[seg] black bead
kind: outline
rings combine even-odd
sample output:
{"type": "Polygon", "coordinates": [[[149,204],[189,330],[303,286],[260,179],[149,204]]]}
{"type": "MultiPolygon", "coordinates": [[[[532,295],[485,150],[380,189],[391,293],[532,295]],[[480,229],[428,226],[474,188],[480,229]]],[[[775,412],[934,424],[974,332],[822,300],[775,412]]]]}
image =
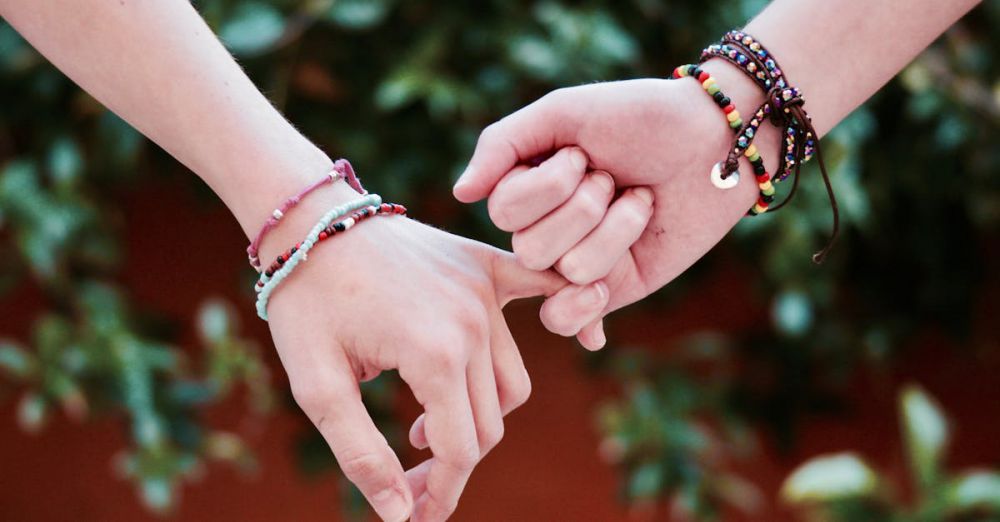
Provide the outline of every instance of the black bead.
{"type": "Polygon", "coordinates": [[[762,196],[762,200],[767,203],[771,203],[774,199],[774,196],[772,195],[765,195],[767,196],[762,196]]]}
{"type": "Polygon", "coordinates": [[[731,100],[729,97],[725,97],[725,95],[720,102],[723,106],[728,106],[730,103],[731,105],[731,100]]]}
{"type": "Polygon", "coordinates": [[[761,164],[754,164],[753,166],[753,170],[756,175],[763,175],[766,171],[765,167],[761,164]]]}
{"type": "Polygon", "coordinates": [[[335,224],[334,225],[334,229],[338,232],[342,232],[346,230],[346,227],[344,223],[340,222],[339,222],[335,224]]]}
{"type": "Polygon", "coordinates": [[[713,99],[718,103],[721,104],[722,101],[725,97],[721,92],[720,90],[719,92],[717,92],[713,95],[713,99]]]}

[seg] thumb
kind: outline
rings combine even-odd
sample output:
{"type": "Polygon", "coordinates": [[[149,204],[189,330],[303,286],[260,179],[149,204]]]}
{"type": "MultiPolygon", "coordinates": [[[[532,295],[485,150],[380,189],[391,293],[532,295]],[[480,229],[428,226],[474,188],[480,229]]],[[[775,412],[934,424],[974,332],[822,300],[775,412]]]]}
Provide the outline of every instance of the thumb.
{"type": "Polygon", "coordinates": [[[466,169],[454,186],[453,193],[458,200],[467,203],[475,202],[488,196],[502,177],[516,166],[553,150],[574,144],[577,126],[572,120],[572,111],[563,110],[567,105],[562,91],[554,91],[531,104],[509,115],[485,128],[479,137],[474,153],[466,169]]]}
{"type": "Polygon", "coordinates": [[[543,295],[550,296],[555,294],[570,283],[555,271],[551,269],[540,271],[526,268],[515,258],[514,254],[496,248],[492,257],[492,270],[496,295],[499,302],[502,307],[512,300],[543,295]]]}

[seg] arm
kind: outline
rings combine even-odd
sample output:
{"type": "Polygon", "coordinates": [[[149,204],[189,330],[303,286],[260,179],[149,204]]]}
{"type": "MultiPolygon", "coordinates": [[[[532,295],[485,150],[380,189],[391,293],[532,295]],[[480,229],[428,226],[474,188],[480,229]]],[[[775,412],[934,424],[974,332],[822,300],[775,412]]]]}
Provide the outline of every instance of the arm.
{"type": "MultiPolygon", "coordinates": [[[[452,512],[474,464],[498,442],[503,430],[503,416],[525,401],[531,389],[527,374],[500,310],[509,299],[553,292],[566,284],[559,276],[521,269],[508,254],[403,218],[374,218],[311,252],[308,260],[277,291],[268,308],[271,332],[297,402],[325,437],[342,468],[385,520],[443,520],[452,512]],[[410,438],[416,446],[429,447],[434,457],[406,473],[365,410],[357,385],[386,369],[397,369],[425,410],[410,438]]],[[[290,125],[259,92],[186,0],[84,0],[39,2],[0,0],[0,13],[40,51],[81,86],[203,178],[231,210],[249,237],[283,199],[329,172],[332,161],[290,125]]],[[[325,211],[358,195],[340,182],[323,186],[300,204],[264,242],[261,254],[266,261],[302,238],[325,211]]]]}
{"type": "MultiPolygon", "coordinates": [[[[225,202],[248,235],[256,231],[272,209],[286,197],[330,170],[332,162],[322,151],[294,129],[258,91],[188,1],[142,1],[26,2],[19,0],[0,0],[0,12],[26,39],[76,83],[202,178],[225,202]]],[[[350,199],[350,192],[337,183],[337,199],[350,199]]]]}
{"type": "MultiPolygon", "coordinates": [[[[543,323],[556,334],[577,335],[583,345],[594,350],[605,343],[598,323],[602,315],[640,299],[673,279],[701,257],[733,227],[757,198],[758,190],[748,163],[742,158],[739,186],[723,192],[710,185],[707,174],[715,163],[725,158],[733,137],[719,109],[695,81],[650,79],[589,85],[559,90],[488,127],[482,134],[470,163],[454,190],[456,197],[467,203],[489,196],[490,215],[498,227],[514,233],[513,246],[518,258],[533,268],[553,267],[576,284],[603,283],[610,289],[610,303],[600,315],[565,313],[569,300],[549,300],[543,308],[543,323]],[[609,206],[606,199],[576,197],[590,183],[558,156],[532,170],[517,166],[548,151],[566,147],[578,147],[589,157],[589,168],[609,172],[618,187],[650,186],[655,195],[651,211],[628,192],[609,206]],[[587,206],[589,215],[604,215],[603,219],[575,220],[575,228],[551,226],[559,215],[587,206]],[[569,232],[582,239],[568,246],[559,241],[569,232]],[[612,237],[639,237],[626,245],[610,241],[612,237]],[[578,189],[549,190],[554,184],[578,189]]],[[[806,107],[818,133],[824,134],[892,78],[908,62],[978,2],[974,0],[939,1],[935,0],[775,0],[745,28],[774,54],[790,82],[804,93],[806,107]]],[[[742,114],[749,114],[764,101],[764,95],[747,77],[723,60],[710,60],[701,67],[714,76],[742,114]]],[[[769,173],[775,170],[779,156],[779,130],[765,123],[755,139],[769,173]]]]}

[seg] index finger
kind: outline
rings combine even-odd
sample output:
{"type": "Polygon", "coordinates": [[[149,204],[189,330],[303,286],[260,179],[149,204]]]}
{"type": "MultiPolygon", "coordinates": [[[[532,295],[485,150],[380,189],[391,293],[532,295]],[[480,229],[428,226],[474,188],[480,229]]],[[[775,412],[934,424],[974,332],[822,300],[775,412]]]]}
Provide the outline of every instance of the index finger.
{"type": "Polygon", "coordinates": [[[425,432],[433,457],[427,473],[425,490],[415,502],[413,516],[415,520],[443,521],[448,518],[457,506],[460,495],[479,457],[479,442],[468,392],[465,368],[452,363],[443,365],[425,364],[418,378],[400,372],[425,408],[425,432]]]}

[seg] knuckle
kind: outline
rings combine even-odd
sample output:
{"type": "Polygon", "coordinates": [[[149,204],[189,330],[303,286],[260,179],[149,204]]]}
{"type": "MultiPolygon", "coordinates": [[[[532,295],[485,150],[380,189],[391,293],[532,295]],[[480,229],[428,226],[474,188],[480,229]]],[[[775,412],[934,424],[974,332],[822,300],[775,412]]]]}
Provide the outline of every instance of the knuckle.
{"type": "Polygon", "coordinates": [[[349,479],[356,484],[363,485],[376,490],[383,489],[378,487],[382,482],[386,486],[391,485],[392,480],[384,471],[386,468],[377,455],[365,452],[361,452],[341,459],[340,464],[341,469],[345,475],[349,479]]]}
{"type": "Polygon", "coordinates": [[[532,386],[531,381],[526,372],[524,372],[523,378],[517,380],[517,381],[510,391],[510,409],[512,410],[517,408],[526,403],[530,396],[532,391],[532,386]]]}
{"type": "Polygon", "coordinates": [[[578,200],[575,206],[576,217],[589,223],[599,222],[606,212],[606,201],[604,197],[592,190],[582,190],[578,197],[578,200]]]}
{"type": "Polygon", "coordinates": [[[493,194],[489,197],[487,205],[488,213],[491,220],[498,228],[506,232],[514,232],[515,215],[512,211],[509,203],[505,201],[502,190],[502,185],[499,185],[493,194]]]}
{"type": "Polygon", "coordinates": [[[585,285],[594,282],[595,278],[590,267],[586,263],[581,260],[579,255],[574,252],[570,253],[562,257],[557,264],[557,270],[569,281],[577,285],[585,285]]]}
{"type": "Polygon", "coordinates": [[[422,350],[422,355],[425,360],[435,371],[439,375],[452,375],[464,368],[464,358],[465,349],[463,345],[458,341],[456,336],[442,336],[439,341],[428,345],[422,350]]]}
{"type": "Polygon", "coordinates": [[[500,121],[497,121],[490,124],[483,129],[480,134],[479,141],[480,144],[484,144],[492,142],[499,138],[502,132],[500,121]]]}
{"type": "Polygon", "coordinates": [[[457,447],[454,452],[450,455],[449,462],[456,468],[465,471],[473,469],[478,462],[480,457],[480,450],[478,440],[469,440],[457,447]]]}
{"type": "Polygon", "coordinates": [[[290,386],[293,398],[298,405],[314,423],[318,423],[318,415],[328,407],[333,397],[333,393],[329,390],[323,387],[310,384],[305,384],[300,381],[293,381],[290,386]]]}
{"type": "Polygon", "coordinates": [[[627,230],[642,230],[647,224],[651,215],[651,208],[639,202],[624,207],[621,218],[623,227],[627,230]]]}
{"type": "MultiPolygon", "coordinates": [[[[568,337],[575,335],[576,332],[572,330],[572,325],[568,318],[563,306],[553,306],[544,306],[541,312],[541,320],[545,328],[551,332],[561,336],[568,337]]],[[[528,390],[524,395],[523,401],[515,406],[519,406],[527,399],[530,394],[530,382],[528,390]]],[[[517,403],[516,398],[513,402],[517,403]]]]}
{"type": "Polygon", "coordinates": [[[575,179],[569,175],[569,171],[557,170],[549,168],[539,172],[540,176],[537,176],[538,189],[540,193],[547,194],[551,194],[556,197],[564,197],[570,194],[575,187],[575,179]]]}
{"type": "Polygon", "coordinates": [[[532,270],[543,270],[551,267],[551,262],[547,259],[542,251],[540,243],[529,235],[521,233],[515,233],[512,238],[512,248],[519,262],[525,267],[532,270]]]}
{"type": "Polygon", "coordinates": [[[480,445],[484,448],[483,453],[495,447],[502,440],[505,433],[505,429],[502,421],[493,426],[492,426],[484,431],[480,436],[480,445]]]}

